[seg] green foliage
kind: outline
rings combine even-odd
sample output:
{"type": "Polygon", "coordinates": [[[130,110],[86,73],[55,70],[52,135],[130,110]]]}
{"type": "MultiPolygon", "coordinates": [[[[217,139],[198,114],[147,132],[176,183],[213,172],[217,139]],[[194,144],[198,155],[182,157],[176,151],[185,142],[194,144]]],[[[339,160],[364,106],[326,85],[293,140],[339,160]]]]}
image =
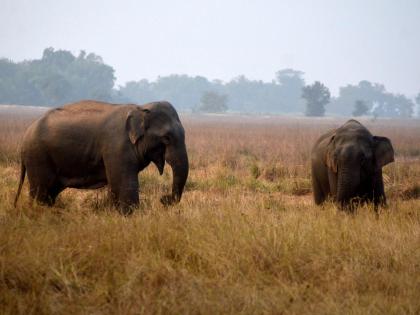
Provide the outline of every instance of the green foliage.
{"type": "Polygon", "coordinates": [[[409,99],[405,96],[401,94],[391,94],[389,93],[385,95],[385,101],[382,103],[375,109],[375,113],[379,116],[388,117],[397,117],[408,118],[412,116],[414,111],[414,105],[413,101],[409,99]]]}
{"type": "Polygon", "coordinates": [[[131,102],[141,104],[158,100],[168,100],[179,110],[190,110],[198,104],[202,95],[207,91],[212,90],[217,92],[221,92],[220,84],[216,82],[210,82],[205,78],[200,76],[192,77],[185,75],[174,75],[159,77],[154,83],[145,79],[137,81],[131,81],[120,87],[119,91],[123,97],[131,102]]]}
{"type": "Polygon", "coordinates": [[[211,92],[205,92],[202,96],[200,102],[200,103],[197,108],[197,111],[201,112],[214,113],[226,112],[228,108],[226,102],[227,104],[227,95],[218,94],[218,93],[209,91],[211,92]]]}
{"type": "MultiPolygon", "coordinates": [[[[41,59],[30,60],[16,63],[7,59],[0,59],[0,104],[14,104],[44,106],[56,106],[83,99],[91,99],[124,103],[130,102],[140,104],[158,100],[169,100],[179,111],[191,111],[199,104],[204,107],[204,111],[215,112],[222,112],[226,110],[222,99],[217,100],[223,105],[215,108],[205,109],[207,105],[202,103],[202,98],[209,90],[220,96],[226,96],[229,101],[229,110],[233,112],[264,113],[305,113],[309,116],[324,116],[326,106],[330,101],[330,94],[327,88],[319,82],[305,87],[304,72],[292,69],[283,69],[276,72],[275,77],[270,83],[259,80],[251,80],[241,75],[227,82],[216,80],[211,81],[202,76],[172,75],[159,77],[155,82],[144,79],[128,82],[116,89],[114,87],[115,77],[113,68],[105,64],[100,56],[82,51],[77,56],[68,51],[45,48],[41,59]]],[[[374,117],[411,117],[414,112],[415,102],[401,94],[393,94],[386,91],[384,85],[363,80],[356,85],[348,85],[340,88],[338,97],[332,99],[328,109],[328,113],[344,115],[359,115],[359,111],[352,112],[358,99],[363,101],[374,117]]],[[[420,92],[415,100],[420,107],[420,92]]],[[[365,113],[364,108],[360,107],[361,114],[365,113]]]]}
{"type": "Polygon", "coordinates": [[[230,174],[220,173],[214,182],[214,187],[224,190],[228,189],[238,184],[239,183],[237,178],[232,174],[230,174]]]}
{"type": "Polygon", "coordinates": [[[55,51],[52,47],[44,50],[42,58],[38,60],[25,61],[16,63],[6,59],[0,59],[0,103],[13,104],[47,106],[55,106],[82,99],[111,100],[112,96],[115,77],[113,68],[103,63],[102,58],[92,53],[87,54],[82,50],[77,58],[70,51],[60,50],[55,51]]]}
{"type": "Polygon", "coordinates": [[[250,171],[252,178],[256,179],[261,176],[261,171],[257,164],[255,163],[253,163],[250,167],[250,171]]]}
{"type": "Polygon", "coordinates": [[[417,116],[420,117],[420,92],[419,92],[416,97],[415,100],[415,101],[417,104],[417,116]]]}
{"type": "Polygon", "coordinates": [[[385,117],[411,117],[413,113],[414,102],[403,95],[399,94],[394,94],[387,92],[384,85],[377,83],[373,83],[365,80],[359,82],[358,85],[349,85],[340,88],[338,98],[334,99],[330,107],[330,112],[339,114],[350,115],[352,114],[352,109],[349,105],[354,104],[359,100],[363,100],[366,106],[372,110],[372,114],[376,117],[380,116],[385,117]]]}
{"type": "Polygon", "coordinates": [[[262,181],[255,178],[251,178],[251,179],[244,181],[244,185],[246,188],[247,189],[253,192],[268,193],[272,192],[273,188],[269,184],[265,183],[262,181]]]}
{"type": "Polygon", "coordinates": [[[302,92],[302,96],[306,101],[307,105],[305,114],[308,116],[324,116],[325,110],[325,106],[329,103],[330,99],[330,93],[328,88],[320,82],[316,80],[312,85],[308,85],[303,88],[302,92]]]}
{"type": "Polygon", "coordinates": [[[280,113],[301,112],[303,109],[303,103],[301,99],[301,89],[304,84],[302,76],[303,72],[297,71],[290,69],[285,69],[276,73],[277,81],[267,82],[247,79],[245,76],[239,76],[225,83],[219,80],[210,81],[203,77],[199,76],[193,77],[185,75],[172,75],[164,77],[160,77],[154,82],[144,80],[127,82],[125,85],[120,87],[119,91],[124,99],[140,104],[159,99],[165,99],[171,101],[178,110],[190,110],[199,104],[204,93],[211,91],[221,95],[227,95],[229,102],[229,110],[241,112],[263,112],[280,113]]]}
{"type": "Polygon", "coordinates": [[[295,70],[290,68],[288,69],[284,69],[276,72],[276,78],[279,84],[280,84],[281,98],[279,101],[281,102],[281,107],[286,109],[291,112],[304,112],[304,103],[301,98],[302,90],[305,85],[305,82],[303,78],[304,72],[295,70]]]}
{"type": "Polygon", "coordinates": [[[361,116],[365,114],[369,111],[369,108],[363,100],[357,100],[355,103],[355,107],[353,113],[351,114],[356,117],[361,116]]]}

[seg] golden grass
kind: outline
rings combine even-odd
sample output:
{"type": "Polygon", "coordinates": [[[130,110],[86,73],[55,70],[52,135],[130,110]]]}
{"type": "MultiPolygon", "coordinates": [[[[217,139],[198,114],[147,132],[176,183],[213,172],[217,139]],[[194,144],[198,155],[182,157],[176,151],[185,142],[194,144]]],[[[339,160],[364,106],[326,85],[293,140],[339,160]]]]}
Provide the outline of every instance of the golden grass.
{"type": "Polygon", "coordinates": [[[309,167],[309,156],[312,143],[323,132],[340,124],[342,120],[317,119],[194,117],[184,116],[191,167],[187,189],[180,204],[166,209],[159,202],[159,196],[170,188],[169,168],[161,178],[153,165],[140,175],[142,204],[133,216],[126,218],[105,207],[106,191],[65,191],[54,208],[29,204],[26,184],[17,209],[11,207],[18,180],[18,141],[33,116],[19,119],[4,115],[0,120],[0,314],[70,314],[74,313],[105,314],[239,314],[420,314],[420,125],[418,121],[387,121],[365,122],[374,133],[390,137],[397,153],[396,162],[384,168],[389,207],[376,216],[370,206],[361,207],[356,215],[347,215],[337,211],[332,203],[319,208],[312,203],[309,167]]]}

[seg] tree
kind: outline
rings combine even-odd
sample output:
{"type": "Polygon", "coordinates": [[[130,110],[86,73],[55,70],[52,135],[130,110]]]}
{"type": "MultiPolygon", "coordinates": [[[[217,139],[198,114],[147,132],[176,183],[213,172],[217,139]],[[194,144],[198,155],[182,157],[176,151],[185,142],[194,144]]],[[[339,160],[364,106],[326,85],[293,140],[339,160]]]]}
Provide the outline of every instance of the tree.
{"type": "Polygon", "coordinates": [[[359,100],[363,100],[366,106],[370,109],[376,108],[382,104],[384,100],[384,95],[386,91],[384,85],[363,80],[356,85],[349,84],[339,88],[339,96],[332,101],[329,107],[329,111],[336,114],[347,115],[352,115],[352,111],[354,110],[354,104],[359,100]]]}
{"type": "Polygon", "coordinates": [[[214,90],[211,83],[205,77],[199,76],[177,75],[176,74],[163,77],[158,77],[157,81],[152,83],[152,90],[157,99],[162,99],[170,101],[178,110],[184,110],[188,109],[190,110],[199,103],[201,97],[205,91],[214,90]]]}
{"type": "Polygon", "coordinates": [[[121,96],[126,99],[133,103],[142,104],[154,101],[157,99],[165,99],[162,97],[158,96],[157,97],[153,91],[153,84],[146,79],[143,79],[138,81],[132,81],[126,82],[124,86],[120,86],[118,90],[121,96]]]}
{"type": "Polygon", "coordinates": [[[234,78],[226,83],[220,80],[213,80],[211,81],[204,77],[173,74],[168,76],[162,76],[154,81],[141,80],[128,82],[119,88],[120,93],[119,97],[125,98],[137,103],[144,103],[152,100],[163,99],[170,101],[176,109],[181,111],[190,110],[198,110],[197,104],[200,104],[200,100],[203,94],[207,91],[212,91],[219,94],[227,95],[229,100],[229,110],[240,112],[294,113],[303,111],[305,102],[301,99],[302,89],[304,82],[302,77],[303,73],[292,69],[285,69],[277,72],[277,79],[270,82],[264,82],[260,80],[251,80],[242,75],[234,78]]]}
{"type": "Polygon", "coordinates": [[[243,75],[241,75],[235,78],[234,78],[225,85],[226,91],[232,104],[232,109],[237,111],[248,112],[255,110],[255,105],[258,104],[264,103],[265,100],[261,98],[261,84],[259,85],[256,81],[252,81],[248,79],[243,75]]]}
{"type": "Polygon", "coordinates": [[[331,112],[347,115],[352,114],[352,110],[351,105],[356,103],[357,100],[363,100],[370,111],[375,117],[402,117],[407,118],[412,116],[415,105],[413,101],[401,94],[395,94],[387,92],[383,84],[373,83],[365,80],[359,82],[358,85],[349,85],[340,88],[339,97],[333,100],[332,104],[329,108],[331,112]]]}
{"type": "Polygon", "coordinates": [[[200,103],[197,109],[199,112],[216,113],[221,112],[225,112],[228,108],[226,102],[227,104],[227,95],[221,94],[215,93],[217,92],[208,91],[203,94],[201,98],[200,103]]]}
{"type": "Polygon", "coordinates": [[[82,99],[92,99],[108,101],[112,100],[114,93],[113,88],[115,79],[113,68],[103,63],[102,58],[92,53],[87,55],[82,50],[77,58],[69,51],[46,48],[43,52],[42,59],[37,59],[15,63],[4,59],[0,59],[0,103],[28,105],[55,106],[82,99]]]}
{"type": "Polygon", "coordinates": [[[316,80],[312,85],[308,85],[302,88],[302,98],[306,100],[306,109],[305,116],[324,116],[325,110],[325,106],[329,103],[330,99],[330,92],[328,88],[320,82],[316,80]]]}
{"type": "Polygon", "coordinates": [[[420,92],[419,92],[415,99],[415,100],[417,104],[417,116],[420,117],[420,92]]]}
{"type": "Polygon", "coordinates": [[[305,82],[303,78],[304,72],[288,68],[276,72],[276,78],[279,85],[279,91],[280,95],[279,99],[280,105],[282,111],[291,112],[302,112],[304,109],[304,102],[302,102],[302,89],[305,85],[305,82]]]}
{"type": "Polygon", "coordinates": [[[365,114],[369,111],[369,107],[366,105],[365,101],[361,100],[357,100],[355,103],[355,106],[352,114],[356,117],[361,116],[365,114]]]}

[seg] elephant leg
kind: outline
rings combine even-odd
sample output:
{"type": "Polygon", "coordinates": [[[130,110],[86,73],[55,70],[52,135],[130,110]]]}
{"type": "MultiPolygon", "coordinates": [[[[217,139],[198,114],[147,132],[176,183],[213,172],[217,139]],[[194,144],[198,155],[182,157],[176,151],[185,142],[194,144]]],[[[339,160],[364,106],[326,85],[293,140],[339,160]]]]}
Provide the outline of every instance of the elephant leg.
{"type": "Polygon", "coordinates": [[[319,205],[325,201],[331,193],[328,169],[320,163],[312,163],[312,184],[315,204],[319,205]]]}
{"type": "Polygon", "coordinates": [[[124,184],[120,186],[119,190],[119,194],[118,205],[121,209],[122,213],[126,215],[132,213],[134,207],[139,206],[139,185],[138,178],[137,174],[133,175],[134,176],[129,176],[125,179],[124,184]]]}
{"type": "Polygon", "coordinates": [[[45,185],[31,185],[30,190],[30,194],[31,198],[42,204],[49,206],[53,206],[55,204],[56,198],[60,192],[65,188],[60,185],[54,185],[50,187],[49,187],[45,185]]]}
{"type": "Polygon", "coordinates": [[[29,184],[30,188],[29,189],[30,197],[40,203],[45,205],[52,206],[58,193],[56,194],[52,194],[57,181],[55,173],[51,169],[48,165],[44,165],[41,164],[37,165],[31,165],[27,168],[29,184]]]}
{"type": "Polygon", "coordinates": [[[57,182],[51,187],[50,187],[48,191],[49,199],[51,201],[51,205],[53,205],[55,203],[57,196],[66,188],[60,184],[62,183],[57,182]]]}
{"type": "Polygon", "coordinates": [[[319,183],[318,179],[314,176],[312,178],[312,182],[314,197],[315,204],[318,205],[324,202],[326,198],[326,196],[323,191],[321,186],[319,183]]]}
{"type": "Polygon", "coordinates": [[[315,204],[319,205],[325,201],[329,193],[328,180],[326,167],[320,166],[315,163],[316,164],[312,164],[312,184],[315,204]]]}
{"type": "Polygon", "coordinates": [[[105,162],[107,181],[109,186],[110,196],[112,202],[114,206],[118,207],[124,215],[128,215],[132,213],[132,208],[138,206],[139,202],[139,184],[137,171],[135,167],[131,167],[124,165],[119,165],[122,163],[115,164],[109,162],[105,162]]]}
{"type": "Polygon", "coordinates": [[[52,203],[50,197],[49,198],[48,188],[44,186],[40,185],[32,185],[34,184],[30,185],[30,192],[29,190],[30,196],[31,198],[41,204],[50,206],[52,203]]]}
{"type": "Polygon", "coordinates": [[[337,192],[337,174],[332,171],[329,168],[328,173],[328,175],[329,191],[334,200],[336,200],[337,192]]]}
{"type": "Polygon", "coordinates": [[[386,197],[385,195],[383,181],[382,171],[381,169],[375,173],[373,188],[373,199],[375,207],[375,209],[378,205],[385,206],[386,204],[386,197]]]}

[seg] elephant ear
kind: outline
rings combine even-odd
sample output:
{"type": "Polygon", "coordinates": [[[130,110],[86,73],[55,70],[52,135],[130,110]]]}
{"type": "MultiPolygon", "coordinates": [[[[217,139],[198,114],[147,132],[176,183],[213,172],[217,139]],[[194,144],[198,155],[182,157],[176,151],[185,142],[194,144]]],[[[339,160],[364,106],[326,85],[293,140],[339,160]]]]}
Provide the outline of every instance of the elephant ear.
{"type": "Polygon", "coordinates": [[[127,129],[128,136],[132,144],[134,144],[142,137],[143,137],[147,128],[146,119],[146,115],[151,111],[147,109],[133,109],[128,112],[126,120],[126,131],[127,129]]]}
{"type": "Polygon", "coordinates": [[[325,158],[325,163],[329,169],[330,168],[334,173],[337,173],[338,168],[337,167],[337,159],[335,153],[334,141],[334,137],[333,135],[330,139],[329,144],[328,142],[325,158]]]}
{"type": "Polygon", "coordinates": [[[384,137],[375,136],[373,137],[374,143],[374,149],[375,159],[378,167],[381,168],[386,165],[392,162],[394,162],[394,151],[391,142],[388,138],[384,137]]]}

